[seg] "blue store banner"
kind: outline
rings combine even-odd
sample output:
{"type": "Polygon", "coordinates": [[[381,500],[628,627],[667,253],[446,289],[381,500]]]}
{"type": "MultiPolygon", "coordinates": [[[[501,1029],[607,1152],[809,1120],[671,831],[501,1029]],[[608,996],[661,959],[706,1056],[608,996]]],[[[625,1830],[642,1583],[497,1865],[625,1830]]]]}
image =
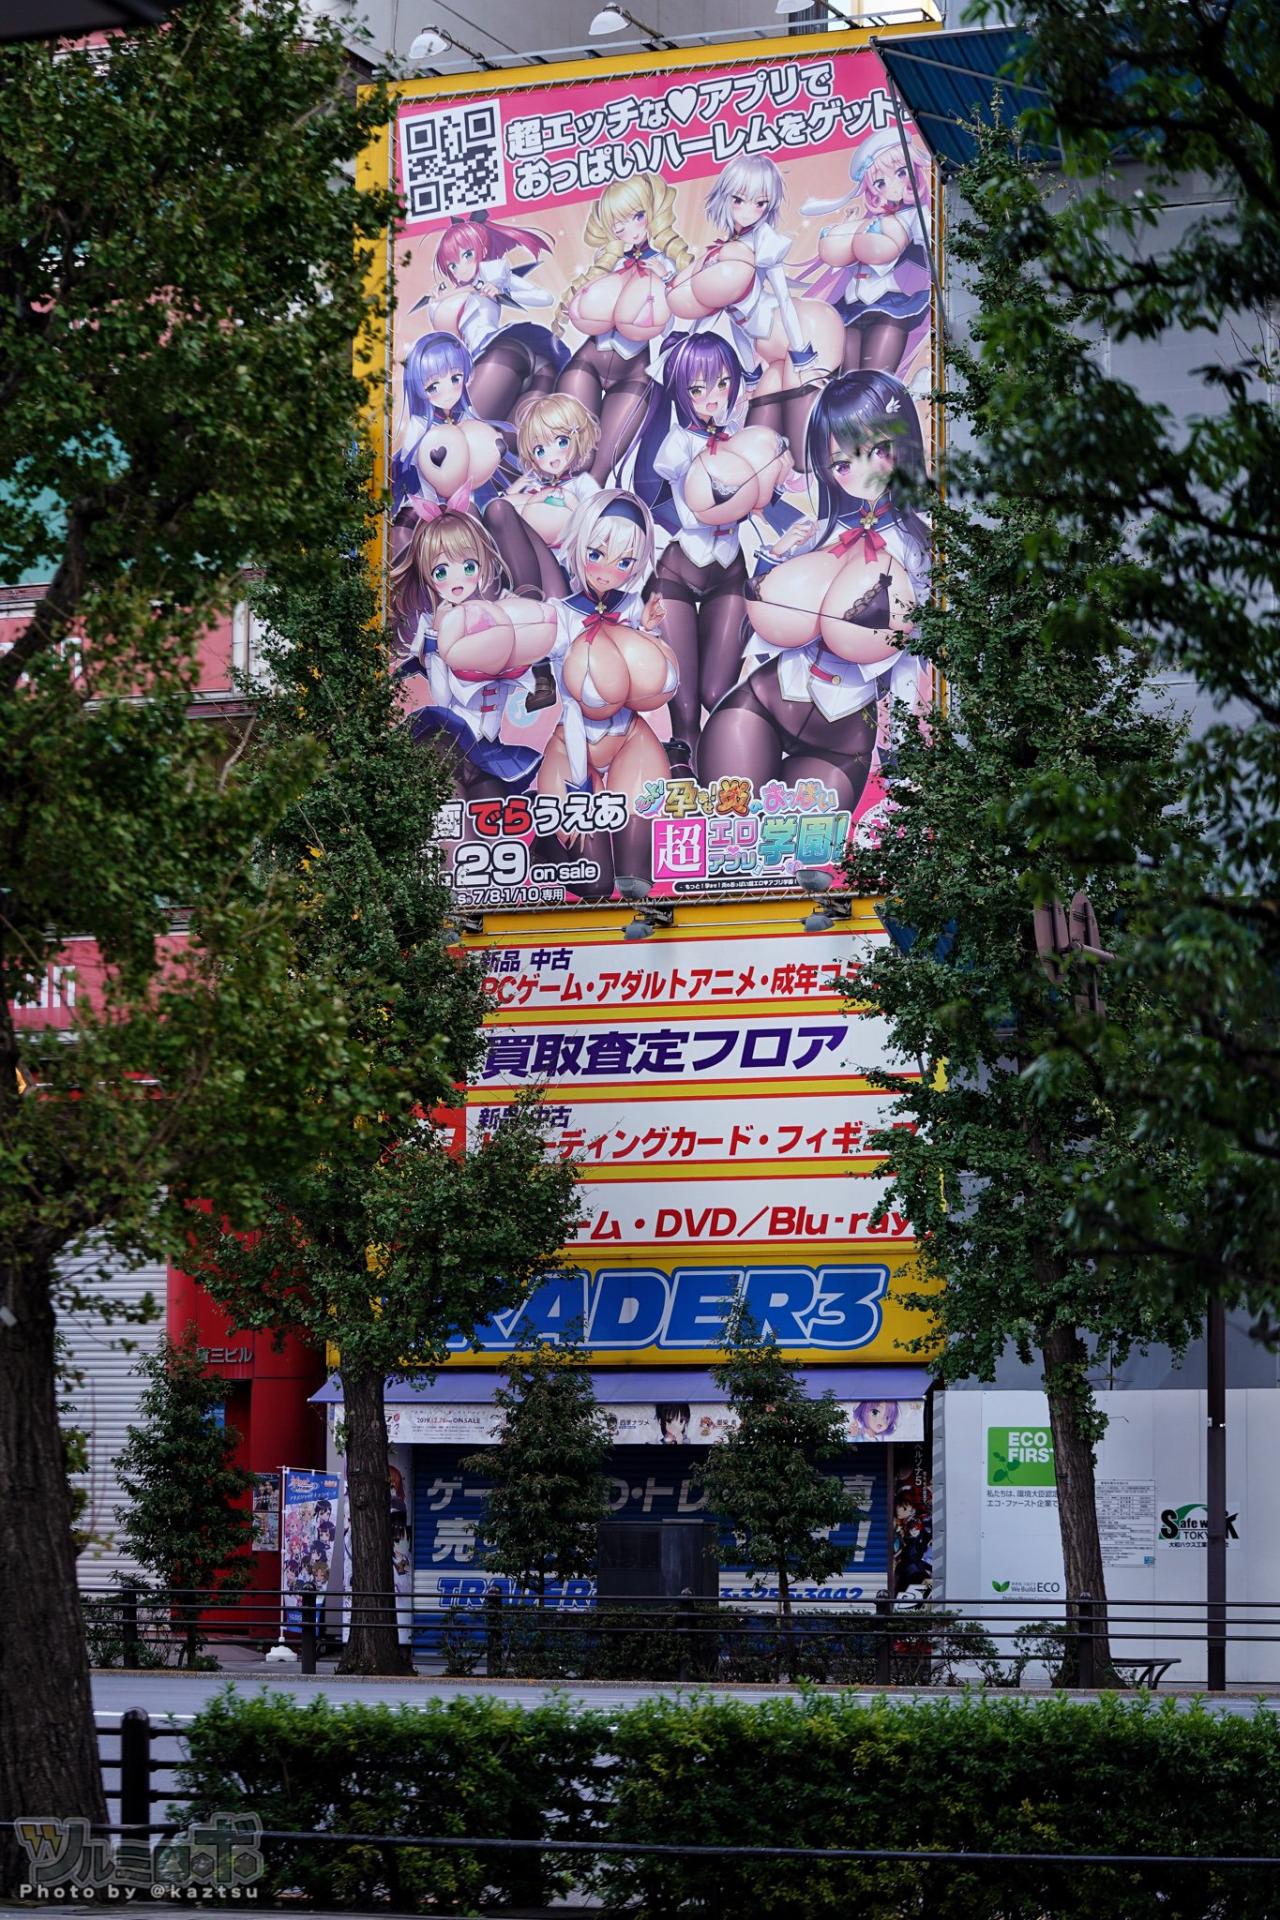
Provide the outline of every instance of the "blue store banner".
{"type": "MultiPolygon", "coordinates": [[[[487,1572],[483,1565],[481,1532],[487,1479],[462,1467],[472,1448],[424,1447],[415,1450],[414,1495],[414,1591],[417,1610],[480,1605],[495,1582],[506,1593],[512,1584],[487,1572]]],[[[886,1586],[888,1553],[886,1454],[882,1447],[864,1445],[851,1447],[830,1469],[857,1502],[855,1519],[835,1530],[832,1537],[845,1551],[845,1570],[822,1585],[801,1582],[792,1586],[793,1598],[804,1605],[870,1600],[886,1586]]],[[[685,1448],[617,1447],[609,1459],[611,1517],[620,1520],[685,1519],[707,1513],[707,1501],[698,1480],[706,1449],[685,1448]]],[[[755,1573],[746,1565],[725,1565],[720,1576],[721,1599],[770,1601],[777,1598],[776,1580],[766,1571],[755,1573]]],[[[595,1604],[595,1580],[585,1578],[548,1588],[548,1602],[561,1608],[588,1608],[595,1604]]]]}

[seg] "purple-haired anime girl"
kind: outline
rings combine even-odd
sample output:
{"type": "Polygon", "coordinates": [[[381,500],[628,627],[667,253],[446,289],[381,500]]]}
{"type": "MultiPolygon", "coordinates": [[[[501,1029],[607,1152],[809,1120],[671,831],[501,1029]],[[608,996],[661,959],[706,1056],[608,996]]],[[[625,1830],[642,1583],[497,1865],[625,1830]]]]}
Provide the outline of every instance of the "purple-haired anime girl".
{"type": "Polygon", "coordinates": [[[679,683],[670,703],[672,738],[666,747],[673,772],[690,773],[705,710],[713,708],[735,683],[742,662],[747,580],[740,530],[744,521],[769,503],[789,468],[785,443],[773,429],[740,429],[745,380],[737,351],[719,335],[705,332],[675,336],[666,349],[662,384],[638,451],[635,489],[673,535],[658,564],[656,581],[665,608],[664,635],[679,665],[679,683]]]}
{"type": "Polygon", "coordinates": [[[504,442],[495,427],[479,420],[469,398],[472,357],[464,344],[452,334],[438,331],[421,336],[410,348],[404,363],[398,443],[392,464],[393,507],[397,510],[414,495],[441,506],[464,491],[476,505],[492,496],[491,480],[500,463],[504,442]]]}
{"type": "Polygon", "coordinates": [[[894,1432],[898,1423],[899,1411],[898,1402],[891,1400],[865,1400],[857,1403],[853,1410],[853,1422],[862,1436],[868,1439],[888,1439],[894,1432]]]}

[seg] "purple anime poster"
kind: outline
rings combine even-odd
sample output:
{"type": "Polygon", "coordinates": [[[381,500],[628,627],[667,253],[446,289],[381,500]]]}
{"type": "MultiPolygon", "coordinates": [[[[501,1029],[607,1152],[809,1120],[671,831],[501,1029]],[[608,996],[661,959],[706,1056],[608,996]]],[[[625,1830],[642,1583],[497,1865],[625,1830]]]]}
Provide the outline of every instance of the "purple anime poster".
{"type": "Polygon", "coordinates": [[[392,493],[391,613],[409,726],[453,763],[457,794],[439,822],[457,898],[471,905],[549,904],[696,892],[793,890],[797,868],[838,866],[849,834],[873,834],[886,794],[895,703],[919,706],[929,692],[911,641],[929,585],[929,533],[912,486],[927,470],[927,398],[932,383],[930,162],[911,124],[899,122],[878,56],[870,47],[823,56],[550,85],[448,101],[407,89],[398,100],[393,163],[406,214],[397,236],[389,461],[392,493]]]}

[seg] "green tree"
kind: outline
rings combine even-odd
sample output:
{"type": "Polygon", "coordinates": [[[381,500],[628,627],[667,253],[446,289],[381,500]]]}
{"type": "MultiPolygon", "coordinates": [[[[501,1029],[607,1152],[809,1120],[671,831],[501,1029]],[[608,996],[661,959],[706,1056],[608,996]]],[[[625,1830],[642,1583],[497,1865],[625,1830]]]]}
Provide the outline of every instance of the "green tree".
{"type": "Polygon", "coordinates": [[[252,1514],[241,1498],[254,1482],[252,1474],[232,1462],[241,1437],[234,1428],[216,1424],[212,1414],[225,1398],[225,1382],[205,1373],[194,1325],[177,1341],[166,1338],[157,1350],[141,1360],[136,1371],[148,1382],[139,1399],[140,1425],[131,1425],[115,1465],[128,1503],[117,1510],[124,1546],[160,1587],[173,1592],[173,1618],[184,1633],[187,1664],[194,1667],[199,1646],[199,1620],[212,1589],[234,1590],[247,1584],[250,1570],[245,1554],[252,1541],[252,1514]]]}
{"type": "MultiPolygon", "coordinates": [[[[1268,1316],[1280,1307],[1280,1055],[1280,456],[1274,318],[1280,290],[1280,161],[1274,127],[1280,56],[1273,11],[1261,1],[1165,7],[1146,0],[1022,0],[1002,12],[1027,26],[1026,69],[1043,99],[1030,130],[1061,140],[1074,189],[1058,213],[1028,209],[1029,230],[1004,236],[1012,251],[1035,250],[1049,286],[1076,299],[1081,322],[1113,343],[1116,365],[1154,364],[1165,344],[1202,343],[1178,415],[1112,369],[1112,355],[1083,362],[1074,391],[1040,394],[1020,299],[992,319],[981,352],[1002,380],[991,411],[991,457],[1009,494],[1060,505],[1090,529],[1129,528],[1125,555],[1103,557],[1101,586],[1120,617],[1151,638],[1152,668],[1199,687],[1202,724],[1183,746],[1179,778],[1185,809],[1204,820],[1203,834],[1184,834],[1175,818],[1136,895],[1123,962],[1148,1002],[1138,1046],[1121,1043],[1108,1026],[1088,1048],[1102,1096],[1131,1110],[1136,1135],[1154,1150],[1103,1169],[1081,1166],[1073,1216],[1078,1246],[1110,1262],[1115,1286],[1136,1294],[1158,1281],[1168,1296],[1198,1306],[1206,1284],[1268,1316]]],[[[1045,847],[1068,846],[1096,870],[1128,859],[1124,790],[1087,794],[1049,777],[1031,803],[1045,847]]]]}
{"type": "MultiPolygon", "coordinates": [[[[271,1184],[269,1211],[255,1220],[199,1215],[205,1282],[243,1327],[292,1327],[339,1350],[354,1593],[387,1594],[391,1556],[383,1389],[387,1376],[434,1371],[488,1316],[519,1303],[573,1233],[578,1213],[574,1163],[546,1155],[536,1100],[516,1103],[492,1137],[460,1154],[432,1113],[461,1103],[455,1087],[474,1075],[482,1051],[483,971],[477,957],[461,954],[434,839],[436,808],[451,790],[449,770],[400,725],[400,697],[363,552],[369,529],[363,496],[333,503],[334,534],[345,557],[337,571],[320,568],[313,584],[271,586],[261,596],[272,685],[259,697],[257,751],[271,760],[302,736],[321,741],[325,759],[314,782],[262,845],[263,865],[298,880],[304,910],[293,941],[297,976],[338,982],[352,1067],[354,1105],[313,1163],[271,1184]]],[[[342,1664],[346,1671],[395,1672],[402,1658],[390,1603],[357,1606],[342,1664]]]]}
{"type": "Polygon", "coordinates": [[[823,1471],[820,1462],[837,1459],[849,1446],[845,1420],[831,1392],[810,1398],[800,1380],[798,1363],[784,1359],[772,1337],[764,1337],[744,1314],[729,1324],[724,1341],[725,1359],[712,1370],[718,1385],[725,1390],[737,1425],[709,1449],[703,1479],[713,1509],[727,1519],[753,1568],[777,1574],[780,1612],[790,1631],[792,1580],[825,1580],[844,1565],[844,1549],[831,1541],[831,1530],[853,1518],[853,1504],[839,1479],[823,1471]]]}
{"type": "Polygon", "coordinates": [[[590,1573],[596,1562],[599,1526],[607,1512],[608,1490],[604,1471],[616,1423],[597,1403],[581,1349],[570,1340],[556,1347],[545,1342],[512,1357],[505,1367],[507,1385],[496,1390],[495,1401],[505,1418],[496,1448],[466,1458],[464,1468],[491,1478],[483,1522],[484,1565],[536,1593],[542,1607],[549,1575],[561,1581],[590,1573]]]}
{"type": "MultiPolygon", "coordinates": [[[[1094,1445],[1102,1430],[1087,1373],[1097,1346],[1121,1356],[1134,1343],[1186,1339],[1184,1316],[1116,1287],[1075,1245],[1065,1224],[1082,1166],[1101,1179],[1152,1151],[1135,1142],[1133,1111],[1101,1095],[1084,1053],[1101,1023],[1086,1009],[1096,969],[1080,955],[1047,968],[1038,948],[1035,909],[1088,892],[1107,941],[1123,957],[1138,871],[1163,843],[1166,809],[1177,801],[1178,728],[1145,698],[1149,656],[1118,619],[1114,599],[1100,584],[1119,552],[1119,534],[1080,525],[1063,505],[1006,493],[988,462],[986,437],[1003,375],[984,352],[989,330],[1019,305],[1043,405],[1067,408],[1088,353],[1073,306],[1060,307],[1034,278],[1035,246],[1009,238],[1035,232],[1041,189],[1000,133],[987,133],[957,185],[970,211],[950,231],[951,258],[968,272],[977,307],[973,346],[952,345],[946,402],[977,440],[976,455],[956,462],[934,516],[945,600],[926,612],[918,651],[946,676],[947,704],[924,728],[900,717],[899,775],[889,831],[850,860],[851,886],[876,898],[900,941],[860,971],[852,990],[886,1018],[894,1048],[924,1069],[916,1081],[876,1075],[913,1127],[885,1134],[892,1199],[915,1223],[920,1276],[942,1284],[933,1300],[944,1377],[991,1379],[1006,1344],[1041,1362],[1054,1442],[1062,1545],[1068,1595],[1106,1594],[1094,1492],[1094,1445]],[[1119,861],[1100,870],[1067,844],[1045,845],[1037,827],[1037,797],[1049,787],[1074,794],[1081,811],[1121,793],[1119,861]]],[[[1122,1050],[1149,1009],[1121,967],[1105,969],[1106,1024],[1122,1050]]]]}
{"type": "MultiPolygon", "coordinates": [[[[0,663],[0,1512],[0,1825],[27,1810],[105,1818],[73,1561],[70,1503],[58,1426],[53,1303],[87,1295],[115,1256],[159,1257],[181,1243],[185,1195],[198,1192],[247,1216],[264,1171],[316,1148],[346,1096],[341,1012],[329,986],[290,976],[289,889],[253,867],[251,847],[308,772],[301,746],[250,777],[226,766],[226,735],[189,718],[199,637],[240,595],[241,568],[316,566],[328,479],[345,468],[364,382],[353,375],[350,343],[368,309],[355,241],[373,242],[386,214],[385,196],[358,193],[349,168],[384,111],[349,88],[340,35],[289,0],[189,0],[166,29],[117,34],[90,50],[6,45],[0,66],[0,580],[46,582],[0,663]],[[82,977],[71,1040],[34,1014],[47,974],[76,935],[107,965],[101,993],[82,977]],[[63,1280],[70,1253],[84,1281],[63,1280]],[[190,942],[171,939],[179,912],[190,942]]],[[[0,1858],[0,1884],[18,1861],[10,1847],[0,1858]]]]}

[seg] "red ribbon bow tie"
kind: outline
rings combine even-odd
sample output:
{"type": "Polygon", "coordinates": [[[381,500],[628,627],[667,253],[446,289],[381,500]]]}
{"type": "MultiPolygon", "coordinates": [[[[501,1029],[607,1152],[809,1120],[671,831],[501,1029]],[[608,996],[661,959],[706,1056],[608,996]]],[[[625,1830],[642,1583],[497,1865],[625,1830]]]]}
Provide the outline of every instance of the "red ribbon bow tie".
{"type": "Polygon", "coordinates": [[[842,556],[861,544],[861,551],[858,557],[867,562],[873,561],[885,548],[885,540],[872,528],[859,527],[848,530],[841,535],[830,550],[842,556]]]}

